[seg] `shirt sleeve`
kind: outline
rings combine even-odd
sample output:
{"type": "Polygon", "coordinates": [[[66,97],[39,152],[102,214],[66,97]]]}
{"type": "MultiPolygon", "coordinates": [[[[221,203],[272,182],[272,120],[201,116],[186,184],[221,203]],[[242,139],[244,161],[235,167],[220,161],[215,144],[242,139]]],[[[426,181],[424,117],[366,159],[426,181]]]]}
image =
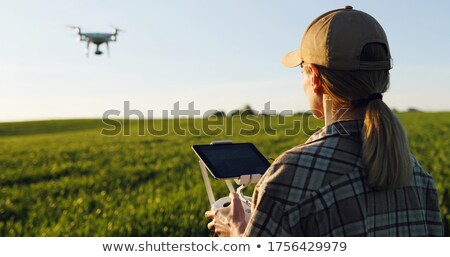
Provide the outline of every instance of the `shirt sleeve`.
{"type": "Polygon", "coordinates": [[[444,227],[441,216],[440,211],[439,199],[437,189],[434,181],[431,175],[425,171],[413,155],[410,155],[413,161],[414,169],[419,173],[424,174],[427,178],[427,184],[423,188],[421,193],[425,196],[425,212],[427,227],[427,236],[444,236],[444,227]]]}
{"type": "Polygon", "coordinates": [[[272,164],[258,183],[255,188],[253,195],[252,215],[243,236],[295,236],[299,236],[303,234],[296,226],[294,234],[291,226],[298,223],[297,217],[290,215],[288,211],[298,204],[304,197],[310,193],[307,181],[309,170],[304,168],[311,164],[312,158],[308,155],[302,155],[303,147],[292,149],[279,156],[272,164]],[[294,185],[306,185],[301,187],[294,185]]]}
{"type": "Polygon", "coordinates": [[[430,178],[428,184],[426,191],[426,197],[427,195],[426,204],[426,219],[428,227],[428,236],[444,236],[444,228],[441,217],[440,213],[439,200],[436,187],[434,182],[432,178],[430,178]]]}
{"type": "Polygon", "coordinates": [[[288,167],[285,162],[290,156],[283,155],[274,162],[256,186],[253,195],[252,215],[243,236],[292,236],[289,225],[288,219],[286,214],[286,210],[289,206],[287,200],[290,189],[290,183],[292,183],[291,172],[292,167],[288,167]]]}
{"type": "Polygon", "coordinates": [[[255,192],[253,197],[256,199],[252,215],[248,225],[244,233],[244,236],[292,236],[286,217],[287,217],[284,210],[285,206],[281,203],[269,195],[265,193],[260,191],[262,189],[258,188],[255,192]]]}

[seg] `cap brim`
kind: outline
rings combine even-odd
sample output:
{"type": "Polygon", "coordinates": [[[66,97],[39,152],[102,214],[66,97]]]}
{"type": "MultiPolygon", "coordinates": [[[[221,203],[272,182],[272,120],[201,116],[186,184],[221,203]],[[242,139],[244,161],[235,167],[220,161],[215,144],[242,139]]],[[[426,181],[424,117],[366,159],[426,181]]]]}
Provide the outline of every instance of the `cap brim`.
{"type": "Polygon", "coordinates": [[[282,62],[283,65],[290,68],[299,66],[302,62],[301,56],[300,53],[300,49],[290,52],[283,57],[282,62]]]}

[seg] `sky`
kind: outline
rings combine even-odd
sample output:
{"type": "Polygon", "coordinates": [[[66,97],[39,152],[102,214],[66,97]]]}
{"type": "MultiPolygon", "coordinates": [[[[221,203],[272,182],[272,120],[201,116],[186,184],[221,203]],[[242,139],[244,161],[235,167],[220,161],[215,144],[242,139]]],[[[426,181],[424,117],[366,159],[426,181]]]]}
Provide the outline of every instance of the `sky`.
{"type": "Polygon", "coordinates": [[[284,68],[280,62],[284,54],[298,48],[303,32],[312,20],[326,11],[350,5],[375,17],[384,28],[389,40],[394,67],[391,71],[391,88],[384,95],[385,102],[392,108],[406,110],[411,107],[426,111],[450,111],[450,32],[450,1],[345,1],[335,0],[305,1],[231,0],[223,1],[201,0],[122,1],[104,0],[50,1],[0,0],[0,121],[78,118],[99,118],[108,110],[118,110],[123,114],[125,101],[129,101],[131,108],[146,112],[152,110],[155,117],[162,116],[162,110],[172,110],[176,102],[185,110],[192,101],[201,114],[211,109],[230,111],[248,104],[257,110],[262,110],[267,102],[278,112],[285,110],[304,111],[309,109],[301,84],[300,70],[284,68]],[[75,32],[65,25],[79,25],[83,32],[112,32],[111,24],[124,30],[110,46],[111,55],[94,56],[92,46],[89,59],[84,54],[85,42],[77,42],[75,32]]]}

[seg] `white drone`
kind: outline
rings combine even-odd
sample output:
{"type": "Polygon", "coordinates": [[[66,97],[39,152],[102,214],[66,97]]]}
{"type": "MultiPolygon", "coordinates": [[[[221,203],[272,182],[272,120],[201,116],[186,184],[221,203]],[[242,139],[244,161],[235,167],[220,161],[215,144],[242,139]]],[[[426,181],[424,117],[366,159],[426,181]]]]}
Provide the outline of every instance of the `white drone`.
{"type": "Polygon", "coordinates": [[[103,52],[99,50],[99,46],[104,43],[106,44],[107,51],[108,57],[109,55],[109,42],[116,42],[118,33],[120,31],[124,31],[114,27],[112,33],[82,33],[80,27],[74,26],[66,26],[73,29],[74,29],[77,34],[77,40],[80,41],[86,41],[87,43],[85,51],[86,56],[88,57],[89,55],[89,47],[91,43],[95,44],[96,46],[96,50],[94,54],[99,55],[103,54],[103,52]]]}

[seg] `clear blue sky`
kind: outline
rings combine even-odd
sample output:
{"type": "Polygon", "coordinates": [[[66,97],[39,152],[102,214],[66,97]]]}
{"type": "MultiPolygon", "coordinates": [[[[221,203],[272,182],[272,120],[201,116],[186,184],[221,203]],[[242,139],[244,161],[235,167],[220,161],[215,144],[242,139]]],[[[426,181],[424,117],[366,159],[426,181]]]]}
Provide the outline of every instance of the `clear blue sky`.
{"type": "Polygon", "coordinates": [[[280,62],[285,53],[297,48],[305,28],[315,17],[328,10],[351,5],[372,15],[382,24],[389,38],[394,64],[391,77],[391,88],[385,95],[385,100],[391,107],[403,110],[413,107],[428,111],[450,110],[450,15],[450,1],[286,1],[240,0],[214,1],[208,0],[174,1],[90,1],[84,0],[62,1],[7,1],[3,0],[0,9],[0,121],[64,118],[100,117],[106,109],[123,110],[123,101],[130,100],[132,109],[153,110],[159,115],[162,109],[170,109],[177,100],[182,108],[192,101],[201,112],[215,108],[227,111],[248,104],[260,111],[269,100],[274,110],[307,110],[308,106],[300,84],[300,71],[283,67],[280,62]],[[84,54],[84,44],[76,42],[74,32],[64,25],[78,25],[85,31],[111,31],[110,23],[127,31],[118,35],[118,42],[111,44],[111,57],[91,55],[88,60],[84,54]]]}

